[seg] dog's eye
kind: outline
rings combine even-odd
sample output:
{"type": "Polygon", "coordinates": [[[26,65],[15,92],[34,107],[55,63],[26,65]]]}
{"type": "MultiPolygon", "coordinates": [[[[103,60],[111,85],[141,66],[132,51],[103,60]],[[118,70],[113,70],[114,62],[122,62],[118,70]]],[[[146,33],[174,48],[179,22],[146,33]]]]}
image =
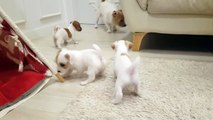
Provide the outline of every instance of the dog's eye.
{"type": "Polygon", "coordinates": [[[63,67],[66,65],[64,63],[60,63],[60,66],[63,67]]]}

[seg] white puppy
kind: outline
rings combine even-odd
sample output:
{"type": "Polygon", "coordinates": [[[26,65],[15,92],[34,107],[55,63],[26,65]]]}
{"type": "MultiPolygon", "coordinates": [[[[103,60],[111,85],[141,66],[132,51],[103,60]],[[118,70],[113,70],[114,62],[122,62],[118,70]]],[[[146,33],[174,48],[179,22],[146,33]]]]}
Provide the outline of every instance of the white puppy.
{"type": "Polygon", "coordinates": [[[54,31],[54,37],[53,35],[55,45],[57,48],[61,48],[61,45],[64,44],[65,44],[65,45],[69,43],[73,40],[76,45],[77,42],[72,39],[74,34],[75,34],[75,31],[81,31],[82,29],[79,22],[78,21],[74,21],[69,23],[71,24],[67,27],[69,28],[63,28],[59,26],[55,26],[54,31]]]}
{"type": "Polygon", "coordinates": [[[63,49],[59,51],[56,57],[56,61],[57,67],[58,72],[64,77],[66,77],[70,75],[73,70],[75,70],[79,73],[82,74],[80,73],[86,72],[86,73],[88,76],[87,80],[81,82],[81,85],[85,85],[95,80],[96,75],[102,75],[103,72],[105,68],[105,61],[101,53],[101,49],[95,44],[93,44],[93,48],[95,49],[76,50],[71,50],[63,49]]]}
{"type": "Polygon", "coordinates": [[[132,48],[133,44],[131,42],[123,40],[118,40],[120,41],[115,41],[112,45],[112,47],[115,51],[116,52],[115,55],[114,72],[115,78],[118,78],[116,79],[115,88],[115,97],[113,101],[114,104],[117,104],[121,102],[123,95],[123,88],[130,85],[133,85],[134,89],[134,93],[135,91],[136,95],[138,95],[139,83],[138,78],[138,74],[136,68],[140,61],[140,57],[138,57],[132,62],[128,54],[128,50],[132,48]]]}
{"type": "Polygon", "coordinates": [[[112,31],[116,31],[116,26],[125,27],[126,25],[124,18],[124,16],[122,10],[119,10],[114,3],[113,3],[109,0],[102,0],[102,2],[101,2],[99,7],[98,12],[95,28],[98,28],[98,22],[100,17],[101,17],[107,29],[107,32],[110,33],[112,31]]]}

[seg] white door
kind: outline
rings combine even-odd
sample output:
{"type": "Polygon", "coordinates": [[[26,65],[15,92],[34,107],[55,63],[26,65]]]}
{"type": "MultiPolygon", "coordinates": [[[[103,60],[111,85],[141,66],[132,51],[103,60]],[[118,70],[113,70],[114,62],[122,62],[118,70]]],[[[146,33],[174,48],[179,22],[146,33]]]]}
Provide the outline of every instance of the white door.
{"type": "Polygon", "coordinates": [[[65,5],[68,0],[19,0],[0,0],[0,5],[10,18],[24,31],[26,35],[32,38],[36,38],[42,36],[49,35],[47,34],[52,34],[53,28],[56,25],[62,25],[67,23],[66,17],[67,18],[66,12],[64,12],[66,9],[64,5],[65,5]]]}
{"type": "MultiPolygon", "coordinates": [[[[73,0],[74,14],[75,18],[81,23],[88,24],[95,24],[97,16],[97,9],[101,1],[102,0],[73,0]]],[[[119,0],[110,0],[112,1],[116,4],[120,3],[119,2],[119,0]]],[[[99,24],[103,23],[102,22],[100,19],[99,24]]]]}
{"type": "Polygon", "coordinates": [[[88,24],[94,24],[96,19],[96,13],[97,15],[96,11],[93,6],[96,2],[98,0],[75,0],[73,1],[74,7],[74,15],[77,20],[81,23],[88,24]]]}
{"type": "Polygon", "coordinates": [[[13,21],[17,24],[25,23],[26,22],[26,18],[25,14],[26,14],[24,7],[24,1],[22,0],[12,0],[14,1],[8,0],[0,0],[0,4],[3,10],[10,16],[13,21]]]}

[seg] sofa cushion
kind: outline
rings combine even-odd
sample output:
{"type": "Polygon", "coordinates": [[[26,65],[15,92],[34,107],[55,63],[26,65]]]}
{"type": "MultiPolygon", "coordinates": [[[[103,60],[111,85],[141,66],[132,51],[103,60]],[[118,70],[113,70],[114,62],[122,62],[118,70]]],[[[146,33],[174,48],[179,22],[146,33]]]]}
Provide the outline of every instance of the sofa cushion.
{"type": "Polygon", "coordinates": [[[141,8],[143,10],[147,10],[147,0],[136,0],[141,8]]]}
{"type": "MultiPolygon", "coordinates": [[[[148,5],[147,10],[149,13],[156,14],[195,14],[213,15],[213,0],[148,0],[147,2],[148,5]]],[[[141,5],[142,3],[142,1],[144,0],[141,0],[141,5]]],[[[145,2],[142,4],[146,4],[145,2]]]]}

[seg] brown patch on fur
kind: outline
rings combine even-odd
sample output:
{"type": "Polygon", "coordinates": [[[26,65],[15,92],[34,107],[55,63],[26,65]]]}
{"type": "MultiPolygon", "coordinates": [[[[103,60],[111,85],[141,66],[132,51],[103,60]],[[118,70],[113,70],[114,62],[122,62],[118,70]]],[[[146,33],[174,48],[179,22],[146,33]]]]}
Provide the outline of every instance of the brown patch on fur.
{"type": "Polygon", "coordinates": [[[126,27],[126,25],[124,17],[122,10],[116,10],[118,11],[113,11],[112,15],[113,17],[113,21],[114,25],[117,25],[121,27],[126,27]]]}
{"type": "Polygon", "coordinates": [[[64,57],[69,61],[65,64],[64,64],[63,68],[66,69],[68,68],[70,64],[70,60],[71,56],[69,54],[65,54],[65,56],[64,57]]]}
{"type": "Polygon", "coordinates": [[[72,34],[69,30],[68,28],[64,28],[64,29],[67,33],[68,34],[68,38],[72,38],[72,34]]]}
{"type": "Polygon", "coordinates": [[[61,51],[60,49],[57,53],[55,60],[56,64],[58,64],[58,57],[61,51]]]}
{"type": "Polygon", "coordinates": [[[69,61],[70,59],[70,55],[69,54],[65,54],[65,58],[69,61]]]}
{"type": "Polygon", "coordinates": [[[68,61],[70,61],[70,57],[69,54],[65,54],[65,56],[64,57],[68,60],[67,63],[59,63],[57,64],[61,66],[59,67],[64,67],[62,68],[66,69],[70,66],[70,62],[68,61]]]}
{"type": "MultiPolygon", "coordinates": [[[[66,69],[69,67],[70,63],[68,62],[65,64],[64,64],[63,68],[66,69]]],[[[62,67],[62,66],[61,65],[61,67],[62,67]]]]}
{"type": "Polygon", "coordinates": [[[113,42],[111,46],[114,51],[115,48],[115,44],[113,42]]]}
{"type": "Polygon", "coordinates": [[[73,21],[72,23],[75,28],[77,31],[81,31],[82,29],[79,22],[77,21],[73,21]]]}
{"type": "Polygon", "coordinates": [[[125,44],[129,50],[130,49],[133,47],[133,43],[126,40],[125,39],[125,44]]]}
{"type": "Polygon", "coordinates": [[[56,56],[55,60],[56,64],[57,64],[64,68],[65,69],[67,69],[69,67],[70,63],[69,61],[71,57],[70,56],[69,54],[65,54],[64,58],[65,57],[68,61],[67,63],[61,63],[58,61],[58,57],[61,51],[62,50],[59,50],[56,56]],[[63,64],[63,65],[62,66],[62,64],[63,64]]]}

